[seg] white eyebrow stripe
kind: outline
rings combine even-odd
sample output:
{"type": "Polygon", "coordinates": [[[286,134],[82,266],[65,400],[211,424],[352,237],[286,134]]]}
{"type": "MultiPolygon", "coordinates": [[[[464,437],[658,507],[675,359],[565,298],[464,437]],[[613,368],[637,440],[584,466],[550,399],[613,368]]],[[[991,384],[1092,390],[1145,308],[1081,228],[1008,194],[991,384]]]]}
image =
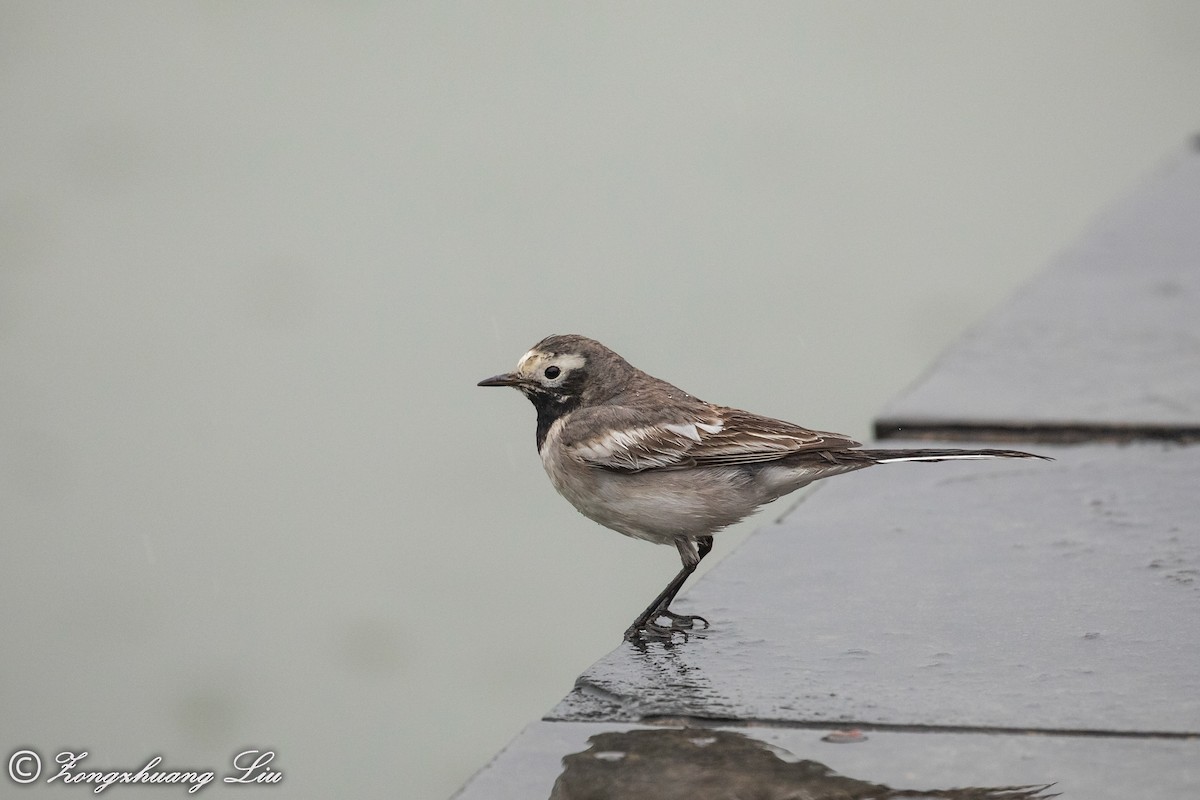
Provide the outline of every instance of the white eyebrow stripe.
{"type": "Polygon", "coordinates": [[[580,368],[586,364],[586,358],[577,354],[570,354],[557,357],[556,363],[560,364],[563,370],[566,371],[580,368]]]}

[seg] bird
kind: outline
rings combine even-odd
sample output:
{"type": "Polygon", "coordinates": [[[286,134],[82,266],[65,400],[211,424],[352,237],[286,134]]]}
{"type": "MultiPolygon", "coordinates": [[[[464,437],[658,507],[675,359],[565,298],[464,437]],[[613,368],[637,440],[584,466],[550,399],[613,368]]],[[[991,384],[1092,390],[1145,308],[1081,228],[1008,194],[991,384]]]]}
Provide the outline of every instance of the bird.
{"type": "Polygon", "coordinates": [[[815,430],[731,407],[709,403],[639,369],[599,341],[579,335],[548,335],[524,354],[513,371],[485,378],[477,386],[517,388],[534,406],[537,414],[536,444],[544,468],[554,488],[583,515],[624,535],[676,548],[683,566],[678,573],[624,632],[625,641],[668,640],[674,635],[710,625],[703,616],[673,613],[670,603],[713,546],[713,535],[770,502],[818,480],[880,464],[1004,458],[1049,458],[1021,451],[997,449],[867,449],[846,435],[815,430]]]}

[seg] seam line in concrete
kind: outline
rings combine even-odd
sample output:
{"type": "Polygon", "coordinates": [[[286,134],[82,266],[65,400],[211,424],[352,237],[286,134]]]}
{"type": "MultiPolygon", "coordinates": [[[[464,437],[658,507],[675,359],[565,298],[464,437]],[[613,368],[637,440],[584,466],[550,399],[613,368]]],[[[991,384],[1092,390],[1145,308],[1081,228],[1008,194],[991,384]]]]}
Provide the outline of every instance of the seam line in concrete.
{"type": "Polygon", "coordinates": [[[1138,442],[1152,442],[1188,445],[1200,443],[1200,426],[1180,426],[1141,424],[1043,423],[933,422],[917,422],[896,418],[878,419],[875,424],[875,438],[879,440],[896,439],[954,441],[1059,444],[1082,444],[1093,443],[1126,444],[1138,442]]]}
{"type": "Polygon", "coordinates": [[[1023,735],[1057,737],[1193,740],[1200,739],[1200,732],[1158,731],[1129,731],[1063,728],[1030,728],[995,726],[972,726],[876,723],[858,720],[786,720],[763,718],[728,718],[681,715],[649,715],[632,719],[580,719],[544,717],[544,722],[583,722],[599,724],[632,724],[705,728],[728,727],[761,727],[765,728],[826,730],[855,729],[867,731],[914,733],[949,733],[995,735],[1023,735]]]}

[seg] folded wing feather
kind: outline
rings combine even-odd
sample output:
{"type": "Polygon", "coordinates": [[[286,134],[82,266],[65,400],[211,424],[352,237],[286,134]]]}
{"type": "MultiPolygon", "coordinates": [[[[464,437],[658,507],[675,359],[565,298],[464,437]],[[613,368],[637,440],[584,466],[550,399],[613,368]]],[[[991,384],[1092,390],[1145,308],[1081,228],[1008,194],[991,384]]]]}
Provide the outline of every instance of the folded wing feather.
{"type": "Polygon", "coordinates": [[[858,443],[842,435],[809,430],[792,424],[725,407],[707,407],[690,420],[667,420],[647,425],[645,415],[626,408],[608,406],[603,411],[597,409],[593,418],[581,417],[572,426],[576,435],[563,443],[572,456],[592,466],[627,472],[700,466],[730,466],[778,460],[799,452],[857,447],[858,443]]]}

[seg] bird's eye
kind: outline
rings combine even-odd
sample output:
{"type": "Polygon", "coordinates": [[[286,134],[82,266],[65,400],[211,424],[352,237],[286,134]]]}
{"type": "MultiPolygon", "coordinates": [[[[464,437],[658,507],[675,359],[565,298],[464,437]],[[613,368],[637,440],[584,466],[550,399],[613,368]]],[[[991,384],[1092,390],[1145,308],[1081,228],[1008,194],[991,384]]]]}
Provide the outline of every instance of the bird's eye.
{"type": "Polygon", "coordinates": [[[561,371],[559,367],[551,365],[547,367],[544,371],[545,377],[549,379],[555,379],[560,375],[561,371]]]}

